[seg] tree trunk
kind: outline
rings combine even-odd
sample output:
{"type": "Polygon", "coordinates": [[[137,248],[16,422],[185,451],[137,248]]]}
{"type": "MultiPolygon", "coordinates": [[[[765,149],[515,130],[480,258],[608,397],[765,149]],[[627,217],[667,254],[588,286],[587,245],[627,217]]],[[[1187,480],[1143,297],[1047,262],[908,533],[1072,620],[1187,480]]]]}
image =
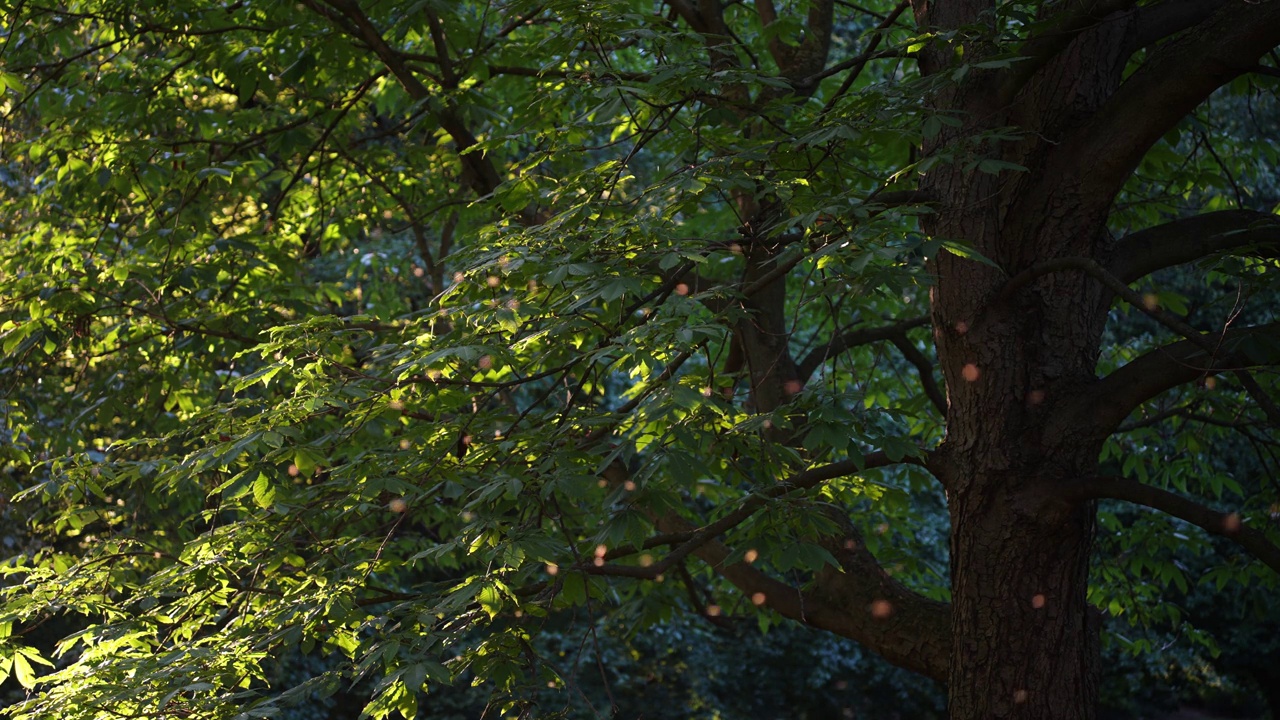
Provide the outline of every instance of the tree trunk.
{"type": "MultiPolygon", "coordinates": [[[[949,391],[948,433],[937,455],[947,489],[951,523],[952,643],[948,681],[951,718],[1093,719],[1098,671],[1098,625],[1086,600],[1089,563],[1095,521],[1093,504],[1075,507],[1045,501],[1056,485],[1095,474],[1103,435],[1085,426],[1068,432],[1046,430],[1060,404],[1090,391],[1109,297],[1099,282],[1081,272],[1049,273],[1005,298],[1006,273],[969,259],[945,253],[933,262],[937,283],[932,297],[935,335],[949,391]]],[[[1058,205],[1032,224],[1010,210],[1017,196],[983,204],[975,198],[1001,197],[994,178],[955,178],[959,196],[951,206],[976,210],[942,214],[934,231],[940,237],[962,239],[1015,274],[1045,257],[1099,257],[1108,251],[1101,214],[1073,204],[1064,192],[1058,205]],[[1024,251],[1029,246],[1041,250],[1041,257],[1024,251]]]]}
{"type": "Polygon", "coordinates": [[[1072,507],[1043,501],[1056,484],[1095,473],[1101,438],[1085,429],[1073,434],[1050,434],[1043,431],[1057,401],[1085,392],[1093,377],[1101,325],[1100,292],[1082,273],[1048,278],[1007,308],[994,305],[991,297],[1004,283],[990,268],[952,256],[937,260],[938,283],[934,297],[934,320],[950,394],[947,438],[938,455],[947,487],[951,523],[952,623],[949,698],[952,718],[1094,718],[1098,667],[1098,625],[1086,600],[1089,560],[1094,529],[1094,506],[1072,507]]]}
{"type": "MultiPolygon", "coordinates": [[[[1057,409],[1091,389],[1111,295],[1098,280],[1078,271],[1048,272],[1013,290],[1008,279],[1046,260],[1070,257],[1106,259],[1113,247],[1105,225],[1113,194],[1090,186],[1087,168],[1081,163],[1062,173],[1057,140],[1111,97],[1121,77],[1125,24],[1118,21],[1081,34],[1011,99],[981,76],[942,91],[932,100],[937,107],[961,113],[965,126],[945,131],[924,150],[956,149],[972,158],[993,157],[1028,168],[1028,172],[981,173],[963,161],[932,171],[921,184],[940,204],[924,229],[937,238],[960,241],[1000,267],[943,252],[931,262],[935,283],[931,297],[935,338],[948,389],[947,437],[930,465],[946,485],[951,523],[952,640],[948,679],[950,716],[954,719],[1018,718],[1088,720],[1095,717],[1099,666],[1099,621],[1086,599],[1096,511],[1092,503],[1076,506],[1046,500],[1058,485],[1096,473],[1104,433],[1089,427],[1050,431],[1057,409]],[[1017,127],[1021,138],[975,146],[968,140],[1005,127],[1017,127]]],[[[943,71],[952,60],[940,51],[923,60],[925,71],[943,71]]]]}

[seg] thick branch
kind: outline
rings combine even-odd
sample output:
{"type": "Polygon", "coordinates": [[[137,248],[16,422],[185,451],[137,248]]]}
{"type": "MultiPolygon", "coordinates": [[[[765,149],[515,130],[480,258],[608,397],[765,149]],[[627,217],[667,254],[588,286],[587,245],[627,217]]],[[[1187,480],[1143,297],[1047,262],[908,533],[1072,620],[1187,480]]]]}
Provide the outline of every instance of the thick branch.
{"type": "Polygon", "coordinates": [[[1201,336],[1199,332],[1175,316],[1147,303],[1143,297],[1090,258],[1067,257],[1049,260],[1033,266],[1011,278],[996,300],[997,304],[1008,301],[1020,289],[1032,280],[1048,273],[1071,269],[1084,271],[1098,280],[1119,297],[1143,313],[1192,342],[1211,355],[1217,352],[1218,346],[1213,342],[1201,336]]]}
{"type": "Polygon", "coordinates": [[[1016,54],[1020,59],[1011,69],[1000,89],[1001,104],[1009,102],[1039,70],[1047,65],[1073,41],[1081,32],[1098,24],[1106,16],[1125,9],[1135,4],[1136,0],[1089,0],[1068,11],[1060,12],[1044,23],[1019,48],[1016,54]]]}
{"type": "Polygon", "coordinates": [[[1250,398],[1256,402],[1272,425],[1280,428],[1280,409],[1275,401],[1264,390],[1247,370],[1239,369],[1233,372],[1250,398]]]}
{"type": "Polygon", "coordinates": [[[1130,45],[1130,52],[1146,47],[1202,22],[1221,6],[1221,0],[1166,0],[1157,4],[1140,8],[1136,20],[1136,31],[1130,45]]]}
{"type": "Polygon", "coordinates": [[[1212,353],[1206,352],[1198,342],[1185,340],[1152,350],[1122,366],[1089,388],[1080,411],[1063,420],[1069,424],[1086,423],[1098,429],[1101,434],[1110,434],[1136,407],[1169,389],[1223,371],[1280,363],[1280,344],[1275,341],[1280,335],[1280,322],[1202,335],[1200,339],[1217,349],[1212,353]]]}
{"type": "MultiPolygon", "coordinates": [[[[667,556],[648,567],[611,562],[582,564],[578,569],[593,574],[652,579],[677,568],[690,554],[700,559],[754,601],[788,618],[856,640],[897,665],[941,681],[946,677],[950,639],[948,606],[925,598],[898,583],[880,566],[846,518],[832,512],[832,519],[843,528],[839,536],[818,539],[840,563],[841,569],[825,568],[818,572],[814,589],[804,593],[754,567],[751,561],[728,562],[733,553],[718,538],[778,497],[867,469],[897,464],[880,451],[859,461],[851,459],[803,471],[744,500],[740,506],[715,522],[699,527],[673,513],[647,512],[660,533],[642,545],[647,549],[666,545],[675,546],[667,556]]],[[[629,480],[629,474],[621,463],[614,463],[603,474],[607,482],[618,484],[629,480]]],[[[610,560],[639,552],[633,548],[610,551],[604,556],[610,560]]],[[[899,462],[921,462],[909,458],[899,462]]]]}
{"type": "Polygon", "coordinates": [[[1217,253],[1252,250],[1273,256],[1280,252],[1280,216],[1248,210],[1228,210],[1199,215],[1166,223],[1129,234],[1120,240],[1109,266],[1111,273],[1127,284],[1157,270],[1198,260],[1217,253]]]}
{"type": "Polygon", "coordinates": [[[1121,86],[1088,123],[1083,124],[1057,147],[1054,161],[1044,170],[1044,177],[1053,178],[1054,187],[1061,187],[1062,178],[1077,178],[1099,204],[1108,204],[1152,145],[1220,87],[1253,68],[1264,54],[1280,43],[1280,2],[1232,2],[1222,2],[1211,17],[1152,49],[1146,61],[1121,86]]]}
{"type": "Polygon", "coordinates": [[[700,13],[698,8],[688,0],[668,0],[668,2],[678,15],[687,22],[694,31],[704,35],[710,34],[712,29],[700,13]]]}
{"type": "Polygon", "coordinates": [[[1123,500],[1155,509],[1195,525],[1211,533],[1231,539],[1276,572],[1280,574],[1280,547],[1270,541],[1263,532],[1244,526],[1239,514],[1219,512],[1168,491],[1128,479],[1115,477],[1092,477],[1071,484],[1063,490],[1067,500],[1077,502],[1105,498],[1123,500]]]}
{"type": "MultiPolygon", "coordinates": [[[[820,572],[816,589],[805,593],[766,574],[746,561],[730,562],[731,550],[718,541],[707,542],[693,553],[746,595],[787,618],[855,640],[894,664],[940,681],[945,681],[950,641],[949,606],[922,597],[893,580],[854,535],[838,544],[839,571],[828,568],[820,572]]],[[[688,522],[676,518],[662,520],[659,527],[666,532],[688,531],[688,522]]]]}

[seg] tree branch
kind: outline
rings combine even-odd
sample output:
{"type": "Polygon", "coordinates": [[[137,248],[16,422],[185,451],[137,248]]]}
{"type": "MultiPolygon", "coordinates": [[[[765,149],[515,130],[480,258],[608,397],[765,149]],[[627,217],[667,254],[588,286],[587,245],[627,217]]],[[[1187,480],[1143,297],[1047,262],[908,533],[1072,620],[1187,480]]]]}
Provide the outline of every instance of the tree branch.
{"type": "Polygon", "coordinates": [[[711,29],[698,10],[689,0],[667,0],[671,7],[675,10],[677,14],[687,22],[694,31],[704,35],[708,35],[711,29]]]}
{"type": "Polygon", "coordinates": [[[1213,345],[1217,351],[1208,354],[1199,343],[1187,340],[1153,349],[1121,367],[1082,392],[1079,411],[1064,414],[1062,422],[1075,428],[1084,423],[1094,426],[1104,434],[1112,433],[1134,409],[1168,389],[1223,371],[1280,363],[1280,345],[1275,339],[1280,336],[1280,322],[1201,335],[1202,340],[1213,345]]]}
{"type": "Polygon", "coordinates": [[[1250,398],[1256,402],[1272,425],[1280,428],[1280,408],[1273,399],[1268,396],[1264,390],[1247,370],[1238,369],[1233,372],[1250,398]]]}
{"type": "Polygon", "coordinates": [[[841,96],[847,92],[861,74],[868,62],[877,56],[876,50],[886,35],[886,31],[897,21],[898,17],[910,7],[910,0],[902,0],[881,22],[873,31],[872,36],[863,52],[857,56],[804,79],[803,84],[807,87],[816,87],[819,82],[829,76],[851,69],[839,88],[827,101],[823,109],[824,114],[830,111],[841,96]]]}
{"type": "Polygon", "coordinates": [[[425,104],[432,116],[456,144],[460,160],[467,171],[472,189],[481,197],[492,193],[502,182],[490,158],[482,152],[468,150],[476,146],[478,140],[463,123],[455,110],[440,102],[407,66],[403,57],[386,43],[381,34],[355,0],[302,0],[303,4],[332,22],[345,32],[368,46],[397,79],[411,98],[425,104]]]}
{"type": "Polygon", "coordinates": [[[942,392],[933,375],[933,365],[929,360],[909,339],[904,332],[889,339],[903,355],[906,360],[914,365],[918,372],[924,391],[940,414],[945,417],[948,410],[947,396],[942,392]]]}
{"type": "Polygon", "coordinates": [[[1151,50],[1147,59],[1097,112],[1058,145],[1053,162],[1043,170],[1043,176],[1054,178],[1055,187],[1060,187],[1064,177],[1077,178],[1094,203],[1108,204],[1152,145],[1218,88],[1255,67],[1262,56],[1280,43],[1280,2],[1218,2],[1218,9],[1205,20],[1151,50]],[[1091,158],[1089,163],[1080,163],[1079,158],[1091,158]]]}
{"type": "Polygon", "coordinates": [[[1153,426],[1171,418],[1188,416],[1199,403],[1199,399],[1185,406],[1180,405],[1175,407],[1163,410],[1137,420],[1123,423],[1116,428],[1116,432],[1128,432],[1153,426]]]}
{"type": "MultiPolygon", "coordinates": [[[[829,53],[833,28],[834,0],[810,0],[803,39],[798,47],[789,45],[776,35],[769,41],[769,51],[779,68],[780,74],[791,82],[796,92],[808,95],[817,87],[808,82],[809,78],[820,71],[825,63],[829,53]]],[[[763,0],[755,4],[762,26],[767,27],[777,20],[776,11],[771,0],[763,0]]]]}
{"type": "Polygon", "coordinates": [[[1061,12],[1044,22],[1019,48],[1016,53],[1021,59],[1013,65],[1001,86],[999,96],[1001,105],[1009,103],[1034,75],[1048,64],[1085,30],[1096,25],[1107,16],[1134,5],[1137,0],[1089,0],[1068,11],[1061,12]]]}
{"type": "MultiPolygon", "coordinates": [[[[892,663],[942,682],[946,679],[950,641],[950,612],[946,604],[926,599],[903,586],[887,574],[856,536],[850,536],[837,544],[835,553],[841,569],[825,568],[819,572],[815,590],[802,592],[743,561],[730,563],[731,550],[718,541],[709,541],[693,553],[747,596],[787,618],[855,640],[892,663]]],[[[659,527],[666,532],[676,532],[689,529],[686,521],[675,517],[663,519],[659,527]]]]}
{"type": "Polygon", "coordinates": [[[1221,0],[1166,0],[1157,4],[1140,8],[1136,17],[1135,32],[1127,55],[1196,25],[1206,19],[1222,5],[1221,0]]]}
{"type": "Polygon", "coordinates": [[[892,325],[873,328],[862,328],[846,332],[832,339],[824,345],[814,349],[800,362],[798,369],[799,380],[803,383],[807,381],[818,368],[829,359],[836,357],[852,348],[880,341],[891,340],[911,329],[929,324],[929,318],[925,316],[901,321],[892,325]]]}
{"type": "MultiPolygon", "coordinates": [[[[738,507],[718,520],[698,528],[683,521],[687,528],[681,531],[687,535],[676,548],[658,562],[647,567],[637,568],[632,566],[600,565],[582,568],[588,572],[652,579],[667,572],[696,550],[741,524],[773,500],[796,491],[810,489],[826,481],[864,471],[903,463],[919,465],[920,461],[910,457],[892,461],[884,452],[874,452],[861,459],[848,459],[800,472],[788,479],[747,497],[738,507]]],[[[644,542],[645,548],[671,543],[671,539],[679,536],[666,533],[644,542]]],[[[617,483],[625,473],[621,468],[610,466],[612,470],[610,480],[617,483]]],[[[655,522],[661,524],[662,520],[655,517],[655,522]]]]}
{"type": "Polygon", "coordinates": [[[1249,210],[1229,210],[1203,214],[1166,223],[1132,233],[1120,240],[1108,266],[1111,273],[1127,284],[1157,270],[1194,261],[1218,253],[1245,250],[1265,251],[1270,257],[1280,253],[1280,216],[1249,210]]]}
{"type": "MultiPolygon", "coordinates": [[[[814,589],[804,593],[752,566],[754,559],[728,562],[733,553],[718,538],[776,498],[839,477],[900,462],[920,463],[911,457],[896,462],[878,451],[859,461],[851,459],[807,470],[747,498],[738,508],[716,521],[699,528],[676,514],[647,512],[660,533],[643,544],[644,549],[672,544],[677,547],[659,562],[646,566],[593,561],[580,564],[577,569],[591,574],[650,579],[677,568],[688,555],[698,557],[758,605],[765,606],[788,618],[856,640],[895,664],[943,682],[946,677],[950,642],[950,621],[948,605],[927,599],[898,583],[878,564],[846,517],[830,513],[841,529],[839,537],[820,539],[840,564],[840,570],[828,567],[818,571],[814,589]]],[[[602,476],[615,485],[629,479],[629,472],[619,463],[612,464],[602,476]]],[[[637,553],[633,547],[605,554],[611,559],[637,553]]]]}
{"type": "Polygon", "coordinates": [[[1010,279],[993,304],[1001,304],[1011,299],[1017,291],[1034,279],[1049,273],[1069,269],[1084,271],[1098,280],[1119,297],[1137,309],[1211,354],[1217,351],[1217,346],[1203,337],[1199,332],[1176,317],[1156,307],[1150,306],[1144,298],[1092,259],[1077,257],[1068,257],[1049,260],[1035,265],[1010,279]]]}
{"type": "Polygon", "coordinates": [[[1195,525],[1211,533],[1231,539],[1274,571],[1280,574],[1280,548],[1266,537],[1264,532],[1245,526],[1237,513],[1222,513],[1168,491],[1125,478],[1115,477],[1091,477],[1065,486],[1063,493],[1065,499],[1075,503],[1104,498],[1122,500],[1152,508],[1195,525]]]}
{"type": "Polygon", "coordinates": [[[1280,78],[1280,67],[1275,67],[1258,64],[1249,69],[1250,73],[1276,78],[1280,78]]]}

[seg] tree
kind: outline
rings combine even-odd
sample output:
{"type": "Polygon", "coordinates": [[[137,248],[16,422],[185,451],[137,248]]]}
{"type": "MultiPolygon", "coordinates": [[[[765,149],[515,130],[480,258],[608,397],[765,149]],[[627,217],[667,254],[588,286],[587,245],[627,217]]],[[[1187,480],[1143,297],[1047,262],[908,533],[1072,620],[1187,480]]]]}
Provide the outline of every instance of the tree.
{"type": "Polygon", "coordinates": [[[1198,416],[1255,436],[1261,454],[1274,443],[1277,325],[1267,302],[1187,304],[1178,286],[1152,287],[1162,272],[1199,263],[1195,285],[1269,298],[1280,228],[1264,176],[1278,159],[1263,122],[1215,113],[1213,102],[1274,105],[1280,3],[1202,0],[900,3],[526,2],[379,4],[346,0],[218,4],[178,2],[5,4],[3,297],[8,480],[30,521],[29,550],[9,564],[4,626],[18,636],[52,617],[70,625],[49,675],[34,677],[47,652],[10,637],[7,668],[36,694],[13,710],[20,717],[267,715],[292,698],[369,677],[372,715],[416,714],[420,690],[469,676],[488,682],[513,712],[553,713],[532,688],[571,687],[581,655],[542,657],[528,640],[542,628],[608,611],[642,629],[686,607],[714,622],[793,620],[855,640],[892,662],[946,684],[951,717],[1093,718],[1103,577],[1089,585],[1099,499],[1131,502],[1231,539],[1257,559],[1236,573],[1273,582],[1280,556],[1267,515],[1276,490],[1233,500],[1231,483],[1124,438],[1198,416]],[[284,653],[345,659],[298,686],[268,688],[284,653]],[[946,499],[949,569],[928,560],[933,537],[910,526],[946,499]],[[1155,320],[1140,333],[1113,338],[1118,307],[1155,320]]]}

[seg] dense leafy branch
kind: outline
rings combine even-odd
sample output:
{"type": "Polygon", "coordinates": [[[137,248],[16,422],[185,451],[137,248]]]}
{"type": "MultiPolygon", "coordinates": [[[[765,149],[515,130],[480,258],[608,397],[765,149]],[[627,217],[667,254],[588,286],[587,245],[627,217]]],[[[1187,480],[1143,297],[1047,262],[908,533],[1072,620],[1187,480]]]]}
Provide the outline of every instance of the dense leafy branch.
{"type": "MultiPolygon", "coordinates": [[[[830,480],[900,463],[920,463],[915,458],[892,459],[882,451],[810,469],[748,497],[737,508],[717,520],[700,527],[673,513],[651,515],[661,533],[642,544],[645,549],[671,544],[673,549],[659,560],[640,565],[620,564],[613,561],[640,552],[634,548],[617,548],[606,553],[602,558],[580,564],[579,569],[590,574],[652,580],[660,579],[679,567],[689,555],[697,556],[758,605],[766,606],[783,616],[863,642],[891,662],[939,680],[945,676],[948,619],[945,604],[929,601],[892,578],[865,546],[858,531],[839,513],[829,512],[827,516],[841,528],[839,536],[815,538],[839,561],[840,569],[826,568],[818,573],[812,590],[800,591],[755,567],[755,553],[734,553],[718,539],[776,500],[794,492],[811,489],[830,480]]],[[[617,486],[630,478],[625,469],[615,464],[604,473],[609,482],[617,486]]]]}
{"type": "Polygon", "coordinates": [[[492,192],[503,182],[487,153],[473,149],[478,142],[475,136],[462,121],[456,110],[435,96],[417,77],[407,65],[404,58],[384,40],[382,34],[354,0],[303,0],[309,8],[330,20],[342,30],[370,47],[380,60],[393,74],[412,98],[426,105],[434,118],[455,142],[461,163],[472,171],[471,186],[479,196],[485,196],[492,192]]]}
{"type": "MultiPolygon", "coordinates": [[[[1125,484],[1065,481],[1098,473],[1099,444],[1174,443],[1167,419],[1269,448],[1258,409],[1275,421],[1274,377],[1245,370],[1280,361],[1276,324],[1204,333],[1127,287],[1145,274],[1219,252],[1262,256],[1249,268],[1270,273],[1278,242],[1274,216],[1235,210],[1153,226],[1114,243],[1106,228],[1174,211],[1116,191],[1155,137],[1226,80],[1258,69],[1257,48],[1277,35],[1273,3],[1101,0],[1041,4],[916,1],[912,24],[906,0],[783,2],[438,3],[405,8],[361,0],[195,6],[181,0],[129,10],[89,0],[68,8],[18,5],[6,22],[0,139],[0,339],[0,476],[6,535],[34,545],[5,570],[0,660],[50,617],[75,627],[45,680],[23,670],[19,718],[270,715],[313,688],[276,675],[313,662],[368,704],[367,715],[419,717],[422,693],[464,678],[482,678],[500,713],[515,715],[578,681],[547,644],[625,616],[639,634],[691,606],[712,622],[718,597],[768,625],[781,617],[853,638],[896,664],[950,684],[954,718],[1064,718],[1054,703],[1087,705],[1097,631],[1088,618],[1096,497],[1131,498],[1231,533],[1230,518],[1125,484]],[[1117,296],[1182,338],[1095,380],[1099,357],[1131,357],[1145,347],[1108,308],[1117,296]],[[1032,515],[1011,502],[1019,486],[1065,487],[1070,506],[1032,515]],[[1157,392],[1219,372],[1235,373],[1212,392],[1185,392],[1125,424],[1157,392]],[[923,465],[948,491],[935,494],[914,466],[923,465]],[[1036,613],[1040,592],[1059,609],[1036,613]],[[1100,337],[1126,338],[1105,353],[1100,337]]],[[[1240,204],[1256,179],[1237,160],[1246,141],[1205,121],[1190,152],[1170,139],[1144,160],[1142,178],[1218,208],[1230,193],[1203,178],[1222,172],[1240,204]]]]}
{"type": "MultiPolygon", "coordinates": [[[[946,604],[924,598],[901,585],[885,572],[851,528],[846,526],[844,536],[825,542],[840,564],[839,570],[827,568],[819,572],[814,588],[806,593],[772,577],[744,559],[734,560],[735,553],[718,541],[708,541],[693,553],[748,597],[790,619],[862,642],[890,662],[940,681],[946,677],[950,619],[946,604]]],[[[676,517],[665,517],[659,523],[660,529],[670,532],[689,532],[693,528],[688,522],[676,517]]]]}
{"type": "MultiPolygon", "coordinates": [[[[717,520],[706,525],[680,532],[682,541],[667,555],[655,564],[640,568],[606,565],[584,567],[586,571],[601,574],[615,574],[652,579],[664,574],[701,546],[725,534],[768,506],[769,502],[798,491],[808,490],[830,480],[857,474],[864,471],[903,463],[918,464],[919,460],[912,458],[893,459],[879,451],[860,458],[852,458],[803,471],[786,480],[749,496],[735,509],[717,520]]],[[[626,482],[625,470],[612,465],[607,478],[615,484],[626,482]]],[[[646,540],[644,548],[673,543],[674,535],[664,535],[646,540]]],[[[619,553],[614,553],[609,557],[616,557],[619,553]]],[[[655,518],[660,524],[664,520],[655,518]]]]}

